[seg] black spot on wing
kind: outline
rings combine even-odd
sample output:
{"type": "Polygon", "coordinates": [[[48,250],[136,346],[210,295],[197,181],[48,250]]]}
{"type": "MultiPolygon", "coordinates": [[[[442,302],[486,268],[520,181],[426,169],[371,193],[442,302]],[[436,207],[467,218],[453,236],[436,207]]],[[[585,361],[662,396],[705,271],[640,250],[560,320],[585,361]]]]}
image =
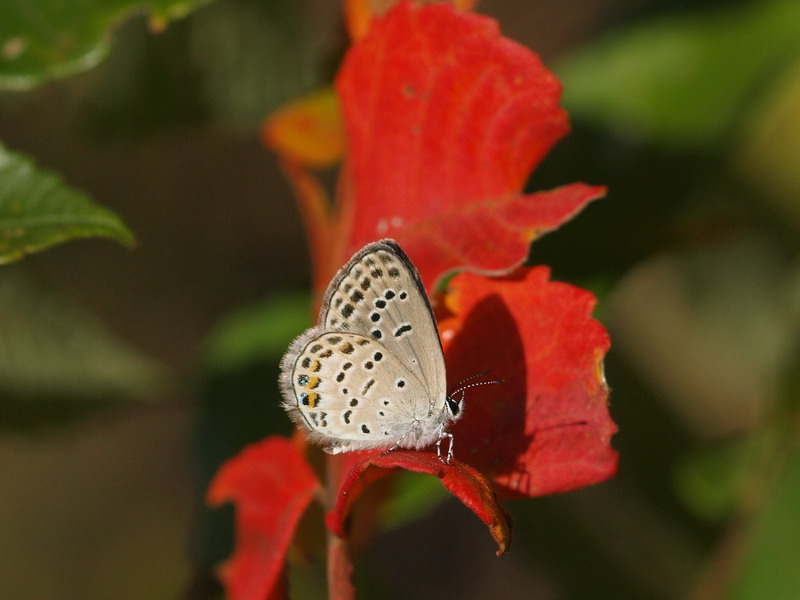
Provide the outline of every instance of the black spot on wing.
{"type": "Polygon", "coordinates": [[[369,390],[375,383],[375,379],[370,379],[365,385],[361,392],[362,395],[365,395],[369,390]]]}
{"type": "Polygon", "coordinates": [[[397,329],[394,333],[395,338],[396,337],[400,337],[409,332],[412,331],[412,327],[410,324],[406,323],[397,328],[397,329]]]}

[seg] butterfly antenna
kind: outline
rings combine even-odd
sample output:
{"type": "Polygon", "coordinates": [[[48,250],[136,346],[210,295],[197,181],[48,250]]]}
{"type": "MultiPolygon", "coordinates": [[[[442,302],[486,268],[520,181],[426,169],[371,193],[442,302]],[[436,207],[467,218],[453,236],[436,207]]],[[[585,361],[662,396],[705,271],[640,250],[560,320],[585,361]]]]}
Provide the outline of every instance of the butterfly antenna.
{"type": "Polygon", "coordinates": [[[464,385],[467,382],[488,374],[488,371],[471,376],[461,381],[448,395],[451,397],[470,388],[486,385],[504,383],[503,379],[475,382],[464,385]]]}
{"type": "Polygon", "coordinates": [[[484,376],[488,374],[489,372],[487,369],[486,371],[476,374],[470,376],[462,380],[458,383],[457,383],[455,387],[458,388],[467,382],[484,376]]]}

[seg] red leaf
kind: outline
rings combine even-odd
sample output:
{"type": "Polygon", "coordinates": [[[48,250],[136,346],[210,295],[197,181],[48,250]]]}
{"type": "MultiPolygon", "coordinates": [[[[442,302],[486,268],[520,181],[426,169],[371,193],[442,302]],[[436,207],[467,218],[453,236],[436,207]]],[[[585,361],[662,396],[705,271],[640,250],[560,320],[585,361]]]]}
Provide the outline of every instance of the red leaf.
{"type": "Polygon", "coordinates": [[[246,448],[238,455],[223,464],[211,484],[207,496],[208,503],[213,506],[232,501],[236,506],[236,547],[234,555],[222,568],[222,576],[229,600],[263,600],[276,597],[275,592],[283,567],[285,556],[297,524],[319,485],[318,480],[300,452],[289,440],[279,437],[271,437],[246,448]]]}
{"type": "Polygon", "coordinates": [[[558,105],[561,85],[530,50],[500,36],[496,21],[441,4],[416,7],[402,1],[383,18],[374,21],[366,36],[351,47],[336,81],[342,105],[349,151],[341,200],[337,259],[344,259],[367,242],[386,236],[395,237],[414,260],[429,289],[443,272],[466,265],[483,271],[506,272],[525,261],[531,240],[569,219],[590,200],[602,195],[604,189],[578,184],[527,196],[520,193],[530,173],[557,140],[568,131],[567,115],[558,105]]]}
{"type": "Polygon", "coordinates": [[[607,411],[608,390],[602,373],[602,360],[610,344],[606,330],[590,316],[596,300],[589,292],[566,284],[549,281],[549,268],[521,269],[518,275],[503,279],[489,279],[466,272],[455,276],[448,285],[446,304],[453,315],[440,321],[451,386],[468,376],[490,370],[490,377],[503,379],[505,383],[469,389],[462,419],[453,426],[456,456],[495,480],[501,490],[511,496],[533,496],[570,490],[606,479],[616,473],[617,455],[609,443],[616,428],[607,411]]]}
{"type": "Polygon", "coordinates": [[[341,484],[336,505],[327,515],[326,521],[330,529],[340,537],[344,536],[346,520],[355,498],[370,483],[384,474],[383,470],[401,468],[411,471],[430,474],[440,478],[444,486],[477,515],[488,527],[498,546],[497,554],[501,555],[507,551],[511,539],[510,518],[507,512],[498,504],[490,483],[481,473],[468,465],[458,462],[448,464],[442,463],[435,454],[428,452],[402,451],[394,451],[369,455],[354,465],[341,484]]]}
{"type": "Polygon", "coordinates": [[[328,526],[338,537],[345,537],[345,517],[350,511],[355,501],[364,489],[374,482],[390,474],[389,470],[372,469],[364,472],[364,465],[368,465],[372,457],[382,453],[379,451],[365,451],[361,452],[350,452],[330,457],[329,459],[337,462],[338,473],[336,477],[330,479],[329,484],[337,488],[336,509],[328,513],[326,520],[328,526]],[[335,513],[339,513],[342,517],[338,520],[331,516],[335,513]]]}

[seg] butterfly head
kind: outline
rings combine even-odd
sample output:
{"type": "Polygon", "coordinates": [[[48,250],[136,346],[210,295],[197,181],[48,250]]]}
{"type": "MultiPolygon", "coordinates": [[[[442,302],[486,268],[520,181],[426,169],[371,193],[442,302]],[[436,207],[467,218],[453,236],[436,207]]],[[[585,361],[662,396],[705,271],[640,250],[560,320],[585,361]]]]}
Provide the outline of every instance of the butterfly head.
{"type": "Polygon", "coordinates": [[[462,392],[461,398],[457,399],[450,395],[446,396],[446,409],[449,414],[450,420],[456,420],[460,415],[461,411],[463,407],[464,397],[462,392]]]}
{"type": "Polygon", "coordinates": [[[483,372],[472,376],[460,382],[452,391],[447,394],[446,401],[446,411],[448,412],[450,420],[457,420],[461,415],[464,404],[465,393],[467,389],[480,386],[494,384],[503,383],[503,380],[473,381],[478,378],[485,376],[488,372],[483,372]]]}

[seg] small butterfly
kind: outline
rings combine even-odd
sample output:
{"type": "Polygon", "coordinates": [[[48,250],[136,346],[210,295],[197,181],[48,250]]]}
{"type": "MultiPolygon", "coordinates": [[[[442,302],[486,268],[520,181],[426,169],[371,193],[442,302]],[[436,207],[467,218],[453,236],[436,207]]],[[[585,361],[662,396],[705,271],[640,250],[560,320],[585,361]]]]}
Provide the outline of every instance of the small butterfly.
{"type": "Polygon", "coordinates": [[[295,424],[306,431],[310,440],[332,453],[371,449],[424,448],[435,442],[441,460],[441,441],[448,439],[447,463],[453,458],[453,436],[445,428],[461,416],[465,389],[495,381],[460,385],[451,394],[447,394],[445,362],[435,318],[417,270],[397,243],[389,238],[365,245],[339,271],[329,285],[323,299],[318,324],[295,339],[281,361],[280,387],[284,398],[283,406],[295,424]]]}

